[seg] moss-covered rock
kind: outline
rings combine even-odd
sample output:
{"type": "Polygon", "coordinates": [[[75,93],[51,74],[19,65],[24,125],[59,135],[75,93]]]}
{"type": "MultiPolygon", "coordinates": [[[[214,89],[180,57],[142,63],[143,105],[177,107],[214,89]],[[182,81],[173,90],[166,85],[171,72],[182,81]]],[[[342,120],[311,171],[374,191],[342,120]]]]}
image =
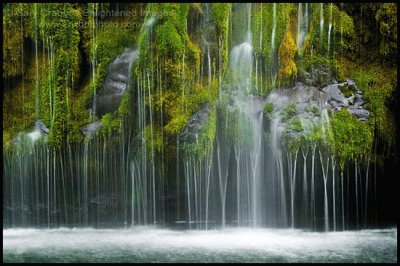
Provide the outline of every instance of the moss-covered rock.
{"type": "Polygon", "coordinates": [[[334,136],[334,145],[336,153],[339,159],[340,166],[343,168],[346,162],[355,158],[360,160],[365,158],[370,152],[372,146],[373,136],[371,128],[367,123],[360,121],[353,116],[346,110],[342,110],[335,113],[334,118],[332,122],[332,129],[334,136]]]}
{"type": "Polygon", "coordinates": [[[284,38],[279,49],[279,67],[278,78],[284,82],[294,80],[297,74],[297,68],[295,60],[295,55],[297,51],[297,47],[292,34],[289,29],[285,34],[284,38]]]}

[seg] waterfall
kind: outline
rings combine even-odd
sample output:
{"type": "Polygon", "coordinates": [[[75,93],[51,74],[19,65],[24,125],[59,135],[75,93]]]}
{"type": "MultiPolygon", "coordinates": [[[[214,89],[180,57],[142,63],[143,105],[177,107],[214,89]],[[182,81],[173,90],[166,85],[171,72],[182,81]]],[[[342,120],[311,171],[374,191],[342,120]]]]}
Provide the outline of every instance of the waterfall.
{"type": "Polygon", "coordinates": [[[324,8],[323,3],[320,3],[320,39],[322,42],[322,38],[324,26],[324,8]]]}
{"type": "Polygon", "coordinates": [[[345,224],[344,207],[344,176],[343,171],[344,170],[340,169],[340,173],[341,187],[341,208],[342,224],[342,229],[344,232],[345,228],[345,224]]]}
{"type": "Polygon", "coordinates": [[[98,3],[93,3],[92,5],[91,3],[92,11],[93,15],[90,18],[92,23],[91,34],[91,64],[93,95],[93,100],[92,115],[93,119],[96,115],[96,98],[97,100],[96,93],[96,87],[95,89],[96,83],[96,61],[97,41],[97,37],[96,39],[97,34],[96,30],[97,24],[98,3]]]}
{"type": "Polygon", "coordinates": [[[39,77],[39,72],[38,53],[38,24],[37,3],[35,3],[34,6],[34,10],[35,24],[34,28],[35,32],[35,38],[34,43],[35,41],[35,55],[36,69],[35,88],[36,92],[35,105],[35,112],[36,120],[40,118],[40,96],[39,77]]]}
{"type": "Polygon", "coordinates": [[[329,219],[328,200],[327,183],[328,179],[329,162],[329,158],[330,157],[326,158],[326,167],[325,168],[324,161],[325,159],[324,159],[322,154],[320,150],[319,154],[320,156],[320,163],[321,163],[324,186],[324,219],[325,231],[329,231],[329,219]]]}
{"type": "Polygon", "coordinates": [[[302,3],[299,3],[298,8],[298,15],[297,20],[298,18],[297,27],[297,45],[299,52],[301,49],[303,38],[303,36],[304,32],[302,31],[303,17],[302,7],[302,3]]]}
{"type": "Polygon", "coordinates": [[[331,156],[332,172],[332,204],[333,222],[333,231],[336,231],[336,204],[335,187],[335,166],[336,168],[335,157],[333,156],[331,156]]]}
{"type": "Polygon", "coordinates": [[[301,51],[304,43],[306,39],[308,33],[309,23],[309,11],[308,4],[304,2],[304,9],[303,7],[303,3],[299,3],[298,7],[297,24],[297,46],[299,51],[301,51]]]}
{"type": "Polygon", "coordinates": [[[328,34],[328,55],[329,57],[330,49],[331,36],[332,24],[332,17],[333,3],[331,3],[330,6],[330,14],[329,19],[328,34]]]}
{"type": "Polygon", "coordinates": [[[308,223],[308,218],[307,216],[309,212],[308,202],[309,190],[308,192],[307,169],[307,156],[309,151],[308,148],[304,148],[303,146],[302,150],[303,160],[303,192],[302,190],[303,196],[302,203],[303,215],[303,219],[302,223],[303,225],[307,225],[308,223]],[[305,151],[303,150],[306,149],[305,151]]]}
{"type": "MultiPolygon", "coordinates": [[[[99,52],[98,4],[90,4],[91,12],[89,19],[90,70],[88,74],[93,90],[92,123],[79,128],[85,137],[83,143],[63,142],[57,150],[47,143],[48,133],[56,127],[56,117],[62,109],[57,103],[57,43],[54,36],[39,36],[40,7],[34,4],[34,58],[36,66],[35,92],[35,118],[40,119],[41,84],[39,75],[38,44],[42,39],[44,61],[47,65],[45,94],[49,103],[49,117],[41,118],[49,122],[50,130],[41,129],[39,125],[27,129],[12,140],[11,148],[4,151],[4,199],[3,210],[5,227],[131,227],[150,224],[180,226],[191,229],[212,229],[220,227],[239,226],[340,230],[367,227],[371,213],[376,212],[376,161],[374,177],[370,176],[370,160],[377,160],[376,156],[368,159],[366,167],[355,159],[344,166],[351,168],[347,172],[331,144],[333,136],[330,112],[336,112],[329,104],[326,91],[299,83],[293,88],[274,89],[263,95],[263,76],[271,73],[273,85],[280,31],[280,15],[286,11],[275,3],[270,6],[268,19],[261,10],[260,36],[254,36],[255,46],[270,45],[272,67],[267,70],[264,55],[254,53],[252,30],[252,4],[236,3],[231,10],[228,36],[231,40],[229,48],[222,38],[210,31],[215,30],[210,14],[211,4],[201,5],[203,23],[193,37],[193,44],[199,45],[201,74],[195,73],[193,80],[187,80],[188,73],[199,70],[189,69],[193,54],[186,49],[174,61],[177,87],[171,88],[165,81],[169,78],[165,64],[172,58],[158,56],[154,45],[160,20],[149,15],[143,25],[143,46],[149,46],[146,65],[132,71],[139,51],[128,48],[110,63],[104,85],[98,88],[99,52]],[[89,130],[85,133],[84,127],[100,128],[102,122],[97,119],[106,113],[101,107],[104,95],[102,89],[108,86],[113,72],[120,67],[125,69],[113,74],[120,76],[124,72],[125,83],[131,105],[129,118],[119,125],[119,133],[108,134],[89,130]],[[172,134],[163,130],[171,119],[170,96],[191,100],[179,102],[179,110],[186,110],[182,132],[172,134]],[[213,102],[208,98],[199,104],[193,104],[190,93],[205,89],[210,93],[218,78],[218,101],[213,102]],[[214,127],[206,137],[209,143],[204,144],[204,132],[210,124],[214,127]],[[262,43],[263,34],[271,34],[271,44],[262,43]],[[195,131],[192,141],[183,134],[186,129],[195,131]],[[227,69],[222,69],[222,62],[227,59],[227,69]],[[267,24],[272,33],[263,32],[267,24]],[[367,199],[374,193],[374,201],[367,199]]],[[[311,18],[314,14],[318,35],[318,14],[321,37],[324,29],[324,5],[320,3],[320,13],[311,14],[311,5],[299,2],[297,13],[297,46],[300,53],[304,49],[311,18]]],[[[332,52],[333,7],[331,3],[328,30],[328,53],[332,52]]],[[[193,94],[194,98],[205,95],[193,94]]]]}
{"type": "Polygon", "coordinates": [[[273,24],[271,36],[271,50],[274,55],[275,49],[275,43],[276,27],[276,5],[278,4],[274,3],[273,4],[273,13],[272,22],[273,24]]]}
{"type": "Polygon", "coordinates": [[[316,215],[315,204],[315,159],[316,149],[316,145],[314,144],[312,148],[312,153],[311,164],[312,162],[311,171],[311,194],[310,205],[311,211],[312,227],[315,228],[315,223],[316,223],[315,219],[316,215]]]}
{"type": "Polygon", "coordinates": [[[356,207],[355,205],[356,211],[356,228],[359,229],[359,205],[358,188],[358,168],[357,159],[355,159],[354,167],[355,171],[355,197],[356,207]]]}

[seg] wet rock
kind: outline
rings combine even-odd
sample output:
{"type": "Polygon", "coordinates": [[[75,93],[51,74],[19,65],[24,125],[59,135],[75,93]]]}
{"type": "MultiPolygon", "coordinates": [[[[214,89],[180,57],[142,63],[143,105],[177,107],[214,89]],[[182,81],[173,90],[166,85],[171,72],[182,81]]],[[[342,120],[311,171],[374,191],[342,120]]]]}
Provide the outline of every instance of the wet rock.
{"type": "Polygon", "coordinates": [[[101,121],[97,121],[92,123],[91,123],[81,127],[80,129],[83,135],[86,137],[94,133],[98,130],[99,130],[102,125],[101,121]]]}
{"type": "Polygon", "coordinates": [[[331,100],[337,102],[335,103],[340,104],[344,106],[348,106],[348,100],[343,94],[340,89],[341,84],[331,84],[323,88],[323,91],[327,93],[331,99],[331,100]]]}
{"type": "Polygon", "coordinates": [[[200,130],[204,124],[208,121],[211,112],[211,108],[209,104],[206,104],[195,114],[191,117],[182,133],[180,134],[179,138],[182,143],[190,144],[191,143],[195,143],[198,135],[199,135],[200,130]]]}
{"type": "Polygon", "coordinates": [[[95,100],[95,112],[98,117],[102,117],[104,114],[116,111],[120,105],[123,95],[127,88],[129,83],[129,75],[132,64],[137,60],[138,56],[138,50],[126,48],[122,54],[117,57],[114,61],[112,61],[108,67],[107,76],[103,86],[97,93],[95,100]]]}
{"type": "Polygon", "coordinates": [[[361,95],[360,94],[356,94],[355,97],[356,99],[354,105],[355,108],[363,108],[363,107],[366,103],[367,102],[363,100],[361,95]]]}
{"type": "Polygon", "coordinates": [[[48,134],[50,133],[50,131],[43,122],[39,119],[34,122],[34,128],[38,129],[41,133],[48,134]]]}

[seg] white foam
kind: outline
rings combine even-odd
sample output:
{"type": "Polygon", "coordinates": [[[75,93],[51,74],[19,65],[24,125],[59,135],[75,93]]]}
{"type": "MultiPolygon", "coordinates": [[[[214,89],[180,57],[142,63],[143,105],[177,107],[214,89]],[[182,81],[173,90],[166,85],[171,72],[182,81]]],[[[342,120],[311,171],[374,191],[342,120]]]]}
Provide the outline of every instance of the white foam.
{"type": "Polygon", "coordinates": [[[30,139],[33,142],[37,141],[42,135],[39,129],[36,129],[30,133],[27,134],[27,135],[30,139]]]}
{"type": "MultiPolygon", "coordinates": [[[[341,260],[358,256],[363,256],[368,249],[378,253],[397,249],[397,229],[336,232],[322,233],[288,229],[234,229],[199,231],[178,231],[166,229],[160,229],[145,227],[139,227],[130,229],[70,229],[66,228],[54,229],[3,229],[3,252],[20,254],[24,252],[49,253],[65,252],[69,253],[86,251],[95,254],[133,252],[140,254],[152,253],[169,254],[173,256],[186,256],[193,253],[202,253],[211,255],[222,254],[244,254],[256,254],[261,257],[283,256],[291,261],[329,257],[341,260]]],[[[392,256],[396,257],[396,251],[392,256]]],[[[374,256],[370,252],[368,256],[374,256]]]]}

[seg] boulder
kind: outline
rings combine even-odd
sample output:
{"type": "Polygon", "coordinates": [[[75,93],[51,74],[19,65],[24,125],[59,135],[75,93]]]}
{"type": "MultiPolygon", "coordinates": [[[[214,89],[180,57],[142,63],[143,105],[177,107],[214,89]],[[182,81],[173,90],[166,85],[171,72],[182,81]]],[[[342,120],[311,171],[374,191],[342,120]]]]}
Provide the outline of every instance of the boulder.
{"type": "Polygon", "coordinates": [[[132,64],[137,60],[138,56],[138,50],[126,48],[122,54],[117,57],[114,61],[112,61],[108,67],[107,76],[103,86],[100,90],[97,91],[97,94],[94,100],[95,113],[98,117],[102,117],[104,114],[116,111],[120,105],[123,95],[127,88],[129,83],[130,71],[132,64]]]}

